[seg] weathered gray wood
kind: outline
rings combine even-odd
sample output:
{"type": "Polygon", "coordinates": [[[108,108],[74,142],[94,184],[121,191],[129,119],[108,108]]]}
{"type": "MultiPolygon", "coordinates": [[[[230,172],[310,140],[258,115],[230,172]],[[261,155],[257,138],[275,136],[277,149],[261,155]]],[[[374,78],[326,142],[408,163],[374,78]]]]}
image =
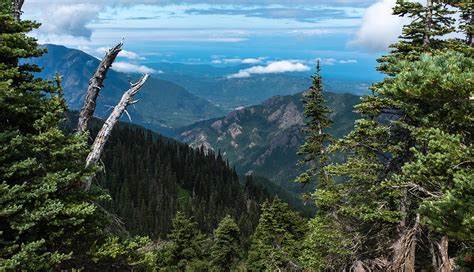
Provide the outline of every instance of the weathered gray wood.
{"type": "Polygon", "coordinates": [[[11,2],[12,12],[14,17],[18,22],[20,19],[20,17],[22,13],[21,9],[24,3],[24,0],[12,0],[11,2]]]}
{"type": "MultiPolygon", "coordinates": [[[[133,100],[134,95],[137,93],[149,77],[149,74],[144,74],[141,79],[137,82],[131,85],[130,89],[125,92],[122,97],[120,101],[114,108],[112,112],[107,119],[96,137],[92,146],[92,149],[88,156],[86,160],[86,168],[95,165],[99,160],[102,154],[105,145],[111,133],[113,128],[120,118],[126,109],[126,107],[137,102],[133,100]]],[[[83,189],[86,191],[90,189],[91,183],[93,177],[89,177],[83,185],[83,189]]]]}
{"type": "Polygon", "coordinates": [[[114,47],[109,50],[104,57],[98,67],[92,78],[90,79],[88,89],[86,95],[84,104],[80,113],[79,119],[77,127],[77,132],[82,133],[87,130],[88,122],[92,117],[95,111],[96,105],[96,101],[101,89],[102,89],[104,80],[109,69],[119,53],[122,51],[123,41],[114,47]]]}
{"type": "Polygon", "coordinates": [[[431,30],[433,22],[432,20],[433,14],[433,1],[431,0],[427,0],[427,5],[426,9],[427,9],[425,21],[425,31],[423,41],[423,45],[427,47],[429,46],[431,37],[430,37],[429,33],[431,30]]]}

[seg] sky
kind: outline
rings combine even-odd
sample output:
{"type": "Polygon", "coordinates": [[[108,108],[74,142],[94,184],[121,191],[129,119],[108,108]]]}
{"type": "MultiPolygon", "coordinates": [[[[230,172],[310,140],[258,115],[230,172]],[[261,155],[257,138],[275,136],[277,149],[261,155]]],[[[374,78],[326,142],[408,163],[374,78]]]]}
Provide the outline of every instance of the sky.
{"type": "Polygon", "coordinates": [[[406,20],[390,15],[396,0],[114,0],[25,0],[23,18],[39,21],[43,25],[32,34],[43,44],[52,43],[82,50],[99,58],[105,54],[106,50],[124,38],[126,48],[121,54],[115,69],[125,72],[160,72],[150,68],[149,64],[159,62],[175,62],[195,64],[206,64],[218,66],[245,64],[249,67],[237,73],[228,75],[229,78],[250,77],[257,74],[270,74],[311,71],[318,58],[323,66],[323,74],[331,78],[354,80],[377,80],[381,77],[375,70],[376,58],[387,52],[388,45],[396,41],[406,20]]]}

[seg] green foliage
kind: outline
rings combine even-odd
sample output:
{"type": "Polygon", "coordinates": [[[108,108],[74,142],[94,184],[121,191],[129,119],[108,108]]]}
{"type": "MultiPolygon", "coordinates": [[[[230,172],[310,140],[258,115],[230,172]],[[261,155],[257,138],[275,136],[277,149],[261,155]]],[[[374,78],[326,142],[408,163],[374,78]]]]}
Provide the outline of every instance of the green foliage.
{"type": "Polygon", "coordinates": [[[169,242],[158,253],[158,267],[164,271],[172,271],[176,270],[183,271],[203,271],[207,269],[207,265],[209,242],[205,236],[198,229],[196,223],[189,218],[187,218],[183,212],[177,212],[175,217],[172,222],[172,229],[168,236],[169,242]]]}
{"type": "Polygon", "coordinates": [[[398,42],[390,46],[392,50],[389,55],[381,57],[378,62],[382,64],[377,68],[381,72],[392,76],[396,74],[398,70],[391,66],[399,60],[403,60],[414,61],[418,60],[422,53],[433,52],[437,50],[444,50],[455,47],[459,47],[459,43],[445,39],[442,37],[455,31],[455,21],[452,17],[453,11],[447,8],[443,1],[436,0],[432,1],[432,6],[425,6],[417,2],[402,0],[397,0],[397,3],[393,10],[395,15],[402,17],[410,18],[411,22],[403,27],[403,31],[398,42]],[[431,19],[428,19],[429,15],[431,19]]]}
{"type": "Polygon", "coordinates": [[[151,242],[147,237],[136,237],[123,239],[116,236],[108,236],[106,240],[99,244],[97,243],[93,246],[89,252],[89,258],[91,258],[92,262],[90,269],[94,270],[107,271],[128,270],[128,269],[140,271],[155,271],[157,255],[154,251],[147,249],[151,242]]]}
{"type": "Polygon", "coordinates": [[[226,216],[219,224],[217,228],[214,232],[212,245],[211,250],[211,259],[210,264],[213,271],[230,271],[234,266],[241,256],[241,251],[239,239],[240,231],[236,223],[232,217],[226,216]]]}
{"type": "Polygon", "coordinates": [[[56,84],[34,77],[33,73],[40,70],[37,66],[26,64],[18,65],[18,59],[37,57],[44,53],[44,49],[38,49],[36,41],[25,34],[39,25],[29,21],[14,21],[7,6],[2,6],[0,17],[0,100],[1,106],[0,117],[3,121],[0,126],[0,178],[0,270],[49,270],[54,267],[58,268],[81,267],[86,260],[82,260],[94,240],[101,236],[108,222],[106,218],[91,201],[101,200],[104,196],[100,190],[82,192],[77,185],[87,176],[92,174],[95,169],[85,170],[85,157],[88,151],[86,135],[70,135],[63,133],[59,126],[65,110],[65,104],[62,98],[58,79],[56,84]]]}
{"type": "Polygon", "coordinates": [[[262,206],[262,213],[256,230],[252,237],[251,246],[248,256],[247,264],[249,271],[264,271],[287,270],[296,269],[300,268],[298,257],[300,255],[302,246],[302,240],[306,232],[306,222],[299,214],[291,210],[286,203],[281,202],[279,199],[275,199],[271,202],[265,202],[262,206]]]}
{"type": "MultiPolygon", "coordinates": [[[[304,131],[306,134],[306,141],[300,148],[298,155],[302,155],[305,157],[298,163],[301,165],[312,163],[308,170],[296,178],[296,181],[300,183],[306,184],[310,183],[313,177],[317,171],[319,166],[321,169],[327,162],[327,157],[325,153],[325,147],[331,138],[331,136],[322,130],[329,128],[332,123],[329,117],[332,111],[329,109],[323,96],[323,88],[321,74],[320,62],[318,60],[316,68],[316,72],[315,76],[312,76],[313,82],[308,92],[306,93],[303,101],[304,105],[304,112],[307,122],[304,131]]],[[[328,179],[322,174],[319,178],[319,183],[320,185],[328,179]]]]}
{"type": "Polygon", "coordinates": [[[463,254],[471,254],[473,245],[472,228],[473,207],[472,160],[473,103],[473,61],[469,53],[471,49],[463,41],[443,39],[443,36],[454,31],[452,19],[446,17],[454,13],[440,1],[433,1],[433,6],[426,7],[414,2],[398,1],[394,10],[396,14],[412,18],[413,22],[405,27],[400,42],[394,45],[391,54],[380,59],[379,70],[390,76],[373,88],[374,94],[363,98],[356,110],[363,118],[356,121],[355,127],[348,135],[332,144],[328,149],[331,154],[342,152],[348,155],[344,162],[327,165],[320,172],[341,183],[318,189],[314,194],[318,211],[310,226],[301,260],[309,268],[319,270],[343,270],[360,265],[373,270],[389,270],[401,247],[397,240],[411,231],[411,227],[417,226],[417,218],[421,217],[421,228],[416,234],[415,269],[439,269],[428,260],[445,253],[462,260],[463,254]],[[449,237],[449,250],[441,248],[431,249],[430,245],[437,245],[441,237],[449,237]],[[457,51],[441,52],[451,48],[457,51]]]}
{"type": "MultiPolygon", "coordinates": [[[[269,197],[268,193],[251,182],[242,185],[235,171],[218,155],[211,152],[207,153],[202,150],[195,150],[184,144],[179,143],[155,133],[137,126],[123,124],[119,124],[114,130],[105,149],[102,159],[105,171],[99,173],[97,177],[98,183],[110,193],[113,199],[102,204],[105,208],[123,218],[126,229],[133,235],[149,235],[152,239],[165,238],[171,229],[171,222],[177,210],[182,210],[188,216],[192,216],[197,223],[199,229],[205,233],[211,234],[223,217],[230,215],[235,218],[241,231],[241,239],[244,245],[248,245],[248,241],[258,222],[259,210],[259,204],[269,197]]],[[[95,127],[91,135],[95,135],[95,127]]]]}

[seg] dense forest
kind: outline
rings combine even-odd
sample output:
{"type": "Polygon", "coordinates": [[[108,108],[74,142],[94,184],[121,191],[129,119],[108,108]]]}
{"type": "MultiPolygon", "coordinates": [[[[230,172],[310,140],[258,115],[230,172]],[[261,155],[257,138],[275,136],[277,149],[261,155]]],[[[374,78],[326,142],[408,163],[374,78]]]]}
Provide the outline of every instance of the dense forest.
{"type": "Polygon", "coordinates": [[[205,152],[201,149],[195,150],[190,147],[137,126],[124,124],[116,127],[102,157],[103,169],[97,177],[97,183],[111,195],[112,201],[104,203],[105,208],[123,218],[127,230],[136,235],[149,235],[155,238],[164,238],[171,228],[171,222],[177,211],[182,211],[186,216],[195,218],[199,229],[206,233],[211,233],[225,216],[229,215],[237,221],[243,238],[248,239],[255,228],[258,221],[259,205],[271,197],[263,187],[254,182],[252,177],[243,178],[241,186],[237,173],[224,161],[220,155],[209,152],[205,152]]]}
{"type": "MultiPolygon", "coordinates": [[[[18,60],[41,56],[46,53],[28,33],[38,27],[38,23],[20,19],[22,1],[2,0],[0,4],[0,131],[0,271],[363,271],[474,271],[474,175],[472,170],[474,153],[472,146],[474,84],[474,4],[467,0],[429,0],[424,4],[398,0],[393,14],[412,18],[390,53],[380,58],[378,70],[387,77],[372,86],[372,95],[364,96],[355,109],[360,116],[351,132],[337,140],[330,133],[332,109],[328,107],[323,94],[323,80],[319,61],[309,90],[305,95],[306,141],[300,148],[301,164],[309,164],[309,169],[298,176],[296,182],[315,185],[316,190],[306,198],[315,203],[317,213],[308,220],[248,177],[240,181],[236,172],[220,155],[187,146],[134,125],[119,125],[112,131],[110,118],[84,130],[65,129],[64,122],[71,124],[76,117],[67,113],[59,76],[52,82],[34,76],[41,68],[18,60]],[[100,153],[102,163],[90,163],[89,157],[100,153]],[[104,152],[96,146],[106,142],[104,152]],[[466,38],[451,38],[456,33],[466,38]]],[[[142,85],[130,83],[130,90],[137,92],[142,85]]]]}

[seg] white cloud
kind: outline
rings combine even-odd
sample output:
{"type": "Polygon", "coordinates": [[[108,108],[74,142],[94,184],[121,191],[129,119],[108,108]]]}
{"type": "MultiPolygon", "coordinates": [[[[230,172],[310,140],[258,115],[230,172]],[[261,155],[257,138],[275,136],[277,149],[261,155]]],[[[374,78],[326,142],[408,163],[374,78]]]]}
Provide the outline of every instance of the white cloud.
{"type": "Polygon", "coordinates": [[[112,69],[119,72],[128,73],[148,73],[152,74],[153,73],[157,74],[161,74],[164,72],[162,71],[153,69],[144,65],[139,65],[126,62],[114,62],[112,69]]]}
{"type": "Polygon", "coordinates": [[[92,31],[87,26],[88,23],[97,18],[98,13],[101,9],[100,6],[90,3],[80,3],[76,4],[72,4],[62,5],[58,4],[54,5],[48,5],[42,13],[40,21],[43,23],[39,30],[41,32],[50,34],[67,35],[90,38],[92,31]]]}
{"type": "Polygon", "coordinates": [[[227,78],[244,78],[249,77],[253,74],[274,74],[278,73],[297,72],[302,72],[310,70],[311,68],[301,63],[291,62],[293,61],[284,60],[286,61],[279,61],[273,62],[265,66],[256,66],[249,68],[241,70],[238,73],[227,76],[227,78]]]}
{"type": "MultiPolygon", "coordinates": [[[[144,60],[145,58],[134,52],[125,50],[122,50],[119,54],[119,55],[117,56],[122,57],[132,60],[144,60]]],[[[111,47],[100,47],[95,50],[96,53],[101,55],[105,55],[111,47]]]]}
{"type": "Polygon", "coordinates": [[[337,60],[333,58],[317,58],[316,61],[320,61],[321,65],[331,65],[331,66],[336,64],[337,62],[337,60]]]}
{"type": "Polygon", "coordinates": [[[358,62],[357,60],[353,59],[349,59],[345,60],[339,60],[338,62],[341,64],[354,64],[358,62]]]}
{"type": "Polygon", "coordinates": [[[380,51],[387,50],[389,45],[397,41],[398,36],[402,33],[402,26],[409,22],[409,19],[393,15],[392,8],[396,5],[396,0],[382,0],[368,7],[363,17],[361,26],[358,31],[354,40],[350,41],[348,45],[353,45],[364,48],[369,51],[380,51]]]}
{"type": "Polygon", "coordinates": [[[238,58],[224,59],[215,59],[211,62],[214,64],[257,64],[262,63],[265,58],[261,57],[259,58],[250,58],[242,59],[238,58]]]}

